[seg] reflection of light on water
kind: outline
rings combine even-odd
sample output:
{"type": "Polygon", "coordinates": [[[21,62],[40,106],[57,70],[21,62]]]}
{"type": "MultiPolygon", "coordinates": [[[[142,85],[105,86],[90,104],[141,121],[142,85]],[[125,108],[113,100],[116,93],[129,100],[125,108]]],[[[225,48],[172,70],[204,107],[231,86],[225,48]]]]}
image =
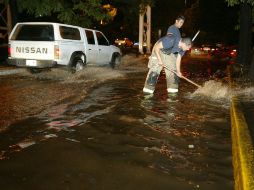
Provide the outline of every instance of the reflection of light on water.
{"type": "Polygon", "coordinates": [[[68,105],[66,104],[62,104],[58,106],[54,106],[53,109],[52,107],[48,114],[49,117],[54,118],[58,118],[62,117],[62,116],[66,111],[68,107],[68,105]]]}
{"type": "Polygon", "coordinates": [[[21,150],[29,147],[36,144],[36,141],[29,138],[25,139],[15,144],[9,146],[9,149],[4,151],[5,150],[1,150],[0,153],[0,160],[2,160],[7,159],[9,154],[12,153],[21,151],[21,150]]]}
{"type": "Polygon", "coordinates": [[[61,130],[68,131],[74,131],[73,127],[79,126],[85,123],[92,118],[96,117],[97,116],[105,114],[110,112],[110,110],[115,106],[109,106],[105,108],[100,110],[96,110],[92,112],[90,111],[88,112],[83,109],[87,109],[94,104],[89,105],[91,106],[84,104],[72,108],[72,110],[66,113],[66,111],[65,106],[62,106],[56,107],[50,112],[46,115],[45,114],[44,119],[47,121],[46,125],[49,126],[48,129],[53,129],[57,131],[63,131],[61,130]],[[71,116],[71,117],[68,116],[72,115],[71,116]]]}
{"type": "MultiPolygon", "coordinates": [[[[76,126],[82,122],[83,121],[77,120],[73,120],[69,121],[65,120],[60,120],[62,121],[52,121],[46,124],[50,127],[47,129],[55,129],[57,131],[65,130],[66,131],[70,131],[69,127],[73,127],[76,126]]],[[[73,129],[71,130],[71,131],[73,131],[73,129]]]]}
{"type": "Polygon", "coordinates": [[[57,131],[65,130],[66,131],[72,131],[74,130],[69,128],[72,127],[79,125],[81,122],[82,124],[82,120],[76,118],[69,120],[66,117],[65,112],[67,111],[68,107],[66,104],[61,104],[63,105],[54,106],[56,107],[51,108],[44,118],[47,122],[46,125],[50,126],[49,127],[48,129],[53,129],[57,131]],[[65,118],[67,119],[64,119],[65,118]]]}

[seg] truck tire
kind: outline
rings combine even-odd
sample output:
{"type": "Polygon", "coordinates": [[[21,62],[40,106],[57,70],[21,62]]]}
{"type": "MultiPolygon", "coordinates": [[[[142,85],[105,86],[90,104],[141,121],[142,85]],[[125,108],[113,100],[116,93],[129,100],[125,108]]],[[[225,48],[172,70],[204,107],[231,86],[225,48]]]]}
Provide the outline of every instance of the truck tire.
{"type": "Polygon", "coordinates": [[[121,62],[121,55],[117,53],[114,53],[112,56],[112,58],[110,64],[111,68],[115,69],[114,68],[117,66],[115,65],[119,65],[121,62]]]}
{"type": "Polygon", "coordinates": [[[84,69],[85,65],[85,64],[81,58],[75,58],[72,62],[70,69],[72,73],[75,73],[80,71],[84,69]]]}

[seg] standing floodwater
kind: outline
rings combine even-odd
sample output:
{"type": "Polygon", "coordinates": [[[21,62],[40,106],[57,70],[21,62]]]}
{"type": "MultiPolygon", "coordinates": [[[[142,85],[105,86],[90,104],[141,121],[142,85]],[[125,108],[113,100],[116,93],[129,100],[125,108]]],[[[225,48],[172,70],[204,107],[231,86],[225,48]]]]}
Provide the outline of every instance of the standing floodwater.
{"type": "MultiPolygon", "coordinates": [[[[5,190],[14,189],[38,190],[49,189],[96,189],[101,190],[126,189],[142,189],[146,190],[163,189],[177,189],[181,190],[200,189],[208,190],[227,189],[233,189],[233,174],[231,160],[230,120],[228,102],[214,102],[212,98],[191,94],[197,89],[182,80],[179,95],[171,96],[167,95],[164,80],[160,80],[154,96],[147,96],[142,93],[145,73],[131,74],[125,79],[108,82],[97,87],[85,98],[80,95],[80,99],[73,104],[69,104],[65,101],[52,106],[39,114],[11,125],[8,130],[0,134],[0,158],[0,187],[5,190]]],[[[67,100],[72,102],[72,96],[67,100]]]]}

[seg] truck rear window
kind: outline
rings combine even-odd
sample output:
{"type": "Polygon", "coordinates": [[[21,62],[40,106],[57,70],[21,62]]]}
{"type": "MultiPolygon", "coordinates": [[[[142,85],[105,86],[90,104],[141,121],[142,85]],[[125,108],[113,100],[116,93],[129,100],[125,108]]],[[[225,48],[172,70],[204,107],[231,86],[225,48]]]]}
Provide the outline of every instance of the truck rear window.
{"type": "Polygon", "coordinates": [[[15,31],[11,38],[11,40],[30,41],[54,41],[54,36],[53,25],[21,25],[23,24],[19,25],[18,26],[15,31]]]}
{"type": "Polygon", "coordinates": [[[81,40],[81,38],[79,30],[76,28],[69,27],[65,26],[60,26],[60,34],[63,39],[79,40],[81,40]]]}

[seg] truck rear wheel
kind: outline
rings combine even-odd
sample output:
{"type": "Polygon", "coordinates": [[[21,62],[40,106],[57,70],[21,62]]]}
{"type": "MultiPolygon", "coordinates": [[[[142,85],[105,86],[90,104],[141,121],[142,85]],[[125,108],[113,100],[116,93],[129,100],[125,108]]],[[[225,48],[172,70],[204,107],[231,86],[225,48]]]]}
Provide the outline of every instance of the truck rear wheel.
{"type": "Polygon", "coordinates": [[[117,53],[114,53],[112,56],[112,58],[110,64],[111,68],[115,68],[115,66],[120,64],[121,62],[121,55],[117,53]]]}
{"type": "Polygon", "coordinates": [[[81,58],[77,58],[73,60],[71,67],[71,72],[74,73],[78,72],[84,69],[85,65],[82,59],[81,58]]]}

